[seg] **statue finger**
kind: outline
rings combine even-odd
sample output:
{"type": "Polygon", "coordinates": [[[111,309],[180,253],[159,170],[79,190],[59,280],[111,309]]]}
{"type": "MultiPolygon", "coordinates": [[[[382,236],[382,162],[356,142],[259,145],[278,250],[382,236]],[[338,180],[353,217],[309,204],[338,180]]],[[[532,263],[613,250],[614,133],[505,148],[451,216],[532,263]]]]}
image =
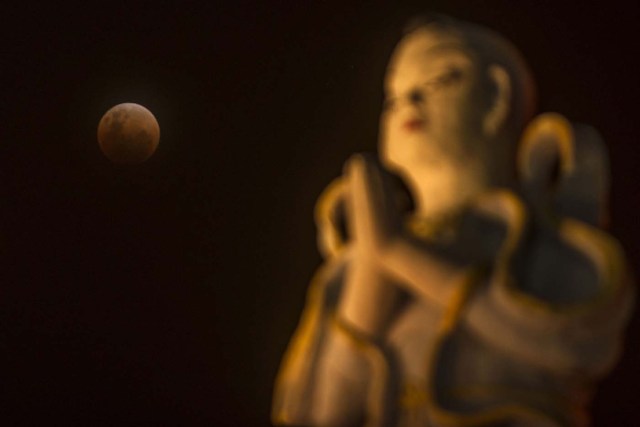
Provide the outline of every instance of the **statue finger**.
{"type": "Polygon", "coordinates": [[[392,221],[394,206],[388,180],[383,176],[381,169],[372,157],[364,155],[356,155],[349,160],[346,166],[346,174],[348,178],[350,190],[348,208],[348,214],[350,225],[356,239],[367,244],[376,246],[384,243],[393,230],[392,221]]]}

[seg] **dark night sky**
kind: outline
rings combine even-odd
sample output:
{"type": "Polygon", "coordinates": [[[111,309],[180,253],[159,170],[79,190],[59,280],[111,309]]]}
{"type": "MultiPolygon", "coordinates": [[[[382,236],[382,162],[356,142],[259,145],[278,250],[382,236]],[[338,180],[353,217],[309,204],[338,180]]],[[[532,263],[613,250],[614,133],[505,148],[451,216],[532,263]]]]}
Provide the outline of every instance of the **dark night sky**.
{"type": "MultiPolygon", "coordinates": [[[[541,111],[556,111],[599,128],[610,147],[613,167],[612,228],[627,249],[637,275],[640,251],[639,186],[640,153],[636,150],[640,121],[633,115],[640,99],[637,28],[640,17],[638,5],[621,8],[622,2],[589,2],[513,1],[351,2],[347,1],[279,2],[95,2],[70,4],[15,2],[0,9],[0,254],[3,266],[0,287],[0,425],[268,425],[272,383],[281,357],[302,309],[309,279],[319,263],[312,220],[313,203],[324,186],[339,173],[350,152],[375,150],[383,68],[397,35],[396,24],[411,11],[432,10],[489,26],[508,37],[523,51],[539,81],[541,111]],[[115,167],[100,154],[95,135],[99,119],[110,106],[126,101],[141,103],[155,113],[161,128],[160,148],[148,162],[135,167],[115,167]]],[[[640,320],[635,315],[630,327],[625,358],[599,391],[594,404],[596,426],[636,426],[640,417],[640,320]]]]}

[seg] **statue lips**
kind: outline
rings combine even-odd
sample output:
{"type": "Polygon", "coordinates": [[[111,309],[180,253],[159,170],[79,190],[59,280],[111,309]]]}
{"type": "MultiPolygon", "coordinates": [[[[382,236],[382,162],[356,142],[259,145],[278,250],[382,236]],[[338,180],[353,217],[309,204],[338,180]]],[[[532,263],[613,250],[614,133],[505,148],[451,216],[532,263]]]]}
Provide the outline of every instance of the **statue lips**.
{"type": "Polygon", "coordinates": [[[425,124],[425,120],[420,118],[412,118],[403,123],[403,128],[409,132],[419,131],[420,130],[424,128],[425,124]]]}

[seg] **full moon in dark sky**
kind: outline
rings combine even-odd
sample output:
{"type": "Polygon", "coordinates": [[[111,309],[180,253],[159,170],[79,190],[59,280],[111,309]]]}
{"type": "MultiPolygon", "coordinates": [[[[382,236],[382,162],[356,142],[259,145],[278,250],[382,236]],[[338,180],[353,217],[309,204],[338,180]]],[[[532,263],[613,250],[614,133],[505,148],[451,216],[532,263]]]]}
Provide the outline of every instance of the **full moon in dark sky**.
{"type": "Polygon", "coordinates": [[[140,163],[148,159],[155,151],[159,143],[160,131],[157,120],[149,110],[139,104],[131,103],[122,103],[111,108],[104,114],[98,125],[98,140],[100,148],[107,158],[118,164],[131,164],[140,163]]]}

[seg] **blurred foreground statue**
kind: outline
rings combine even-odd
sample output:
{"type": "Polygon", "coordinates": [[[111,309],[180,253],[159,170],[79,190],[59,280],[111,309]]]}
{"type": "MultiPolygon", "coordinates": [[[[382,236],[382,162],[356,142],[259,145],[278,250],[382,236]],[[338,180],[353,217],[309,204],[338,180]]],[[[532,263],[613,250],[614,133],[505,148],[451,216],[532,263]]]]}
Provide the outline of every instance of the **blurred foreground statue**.
{"type": "Polygon", "coordinates": [[[326,260],[312,282],[303,316],[284,358],[275,387],[272,418],[275,424],[321,426],[589,426],[587,409],[596,382],[610,371],[620,355],[623,330],[631,312],[633,293],[620,244],[602,229],[606,224],[609,177],[607,153],[597,132],[586,125],[572,124],[558,114],[544,114],[532,119],[535,93],[531,75],[515,49],[497,34],[470,24],[442,18],[410,26],[391,57],[385,82],[386,104],[380,120],[379,158],[358,154],[346,162],[344,173],[321,195],[316,210],[319,244],[326,260]]]}

